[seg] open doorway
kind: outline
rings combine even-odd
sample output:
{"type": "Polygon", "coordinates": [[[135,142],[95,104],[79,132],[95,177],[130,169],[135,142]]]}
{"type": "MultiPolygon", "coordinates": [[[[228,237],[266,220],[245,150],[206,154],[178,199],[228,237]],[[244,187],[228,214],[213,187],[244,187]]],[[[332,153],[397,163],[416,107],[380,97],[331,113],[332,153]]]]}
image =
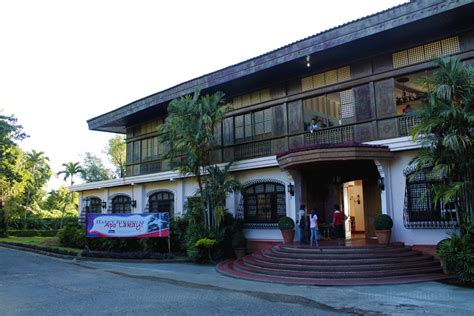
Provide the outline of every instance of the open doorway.
{"type": "Polygon", "coordinates": [[[345,214],[347,217],[345,228],[345,233],[346,239],[361,238],[366,238],[366,228],[364,207],[363,180],[354,180],[347,182],[343,183],[343,199],[344,207],[343,207],[345,214]]]}

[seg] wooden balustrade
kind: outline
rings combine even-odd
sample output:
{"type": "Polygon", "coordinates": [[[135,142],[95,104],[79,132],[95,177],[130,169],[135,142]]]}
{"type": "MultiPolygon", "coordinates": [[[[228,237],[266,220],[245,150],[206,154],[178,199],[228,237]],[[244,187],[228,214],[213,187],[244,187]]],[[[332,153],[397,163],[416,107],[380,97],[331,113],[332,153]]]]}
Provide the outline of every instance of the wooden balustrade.
{"type": "Polygon", "coordinates": [[[338,144],[354,140],[354,125],[349,125],[347,126],[337,127],[326,129],[317,130],[312,133],[306,133],[304,136],[304,142],[305,146],[311,145],[326,144],[338,144]]]}

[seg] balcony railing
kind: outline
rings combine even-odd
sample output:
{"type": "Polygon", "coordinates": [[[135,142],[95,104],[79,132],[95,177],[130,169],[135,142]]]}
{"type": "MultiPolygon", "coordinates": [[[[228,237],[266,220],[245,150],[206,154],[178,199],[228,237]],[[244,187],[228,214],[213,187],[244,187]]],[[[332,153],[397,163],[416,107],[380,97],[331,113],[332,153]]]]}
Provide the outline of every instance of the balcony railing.
{"type": "Polygon", "coordinates": [[[354,128],[353,124],[348,126],[336,127],[325,129],[317,130],[312,133],[306,133],[304,136],[304,142],[305,146],[311,145],[328,144],[338,144],[354,140],[354,128]]]}
{"type": "Polygon", "coordinates": [[[271,140],[264,140],[266,141],[261,141],[249,143],[238,145],[234,147],[234,159],[237,160],[252,158],[259,157],[268,156],[272,154],[271,140]]]}

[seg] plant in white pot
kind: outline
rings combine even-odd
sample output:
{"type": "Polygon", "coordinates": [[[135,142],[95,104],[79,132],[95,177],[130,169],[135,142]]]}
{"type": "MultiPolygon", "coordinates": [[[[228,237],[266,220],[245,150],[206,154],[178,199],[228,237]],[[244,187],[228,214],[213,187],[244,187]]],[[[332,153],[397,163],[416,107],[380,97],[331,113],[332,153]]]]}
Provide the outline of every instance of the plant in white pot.
{"type": "Polygon", "coordinates": [[[375,219],[374,225],[375,227],[375,233],[377,237],[379,244],[389,244],[390,242],[391,235],[393,224],[393,222],[390,216],[386,214],[379,214],[375,219]]]}

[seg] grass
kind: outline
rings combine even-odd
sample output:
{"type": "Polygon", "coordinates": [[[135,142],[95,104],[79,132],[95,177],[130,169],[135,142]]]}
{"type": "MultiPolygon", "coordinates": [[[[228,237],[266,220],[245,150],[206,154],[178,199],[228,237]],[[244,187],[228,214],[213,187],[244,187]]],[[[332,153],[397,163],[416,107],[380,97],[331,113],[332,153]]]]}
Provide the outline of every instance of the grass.
{"type": "Polygon", "coordinates": [[[57,237],[20,237],[12,236],[7,238],[0,238],[0,242],[29,244],[33,245],[49,247],[58,249],[71,251],[79,255],[82,251],[82,249],[65,247],[61,246],[57,237]]]}

